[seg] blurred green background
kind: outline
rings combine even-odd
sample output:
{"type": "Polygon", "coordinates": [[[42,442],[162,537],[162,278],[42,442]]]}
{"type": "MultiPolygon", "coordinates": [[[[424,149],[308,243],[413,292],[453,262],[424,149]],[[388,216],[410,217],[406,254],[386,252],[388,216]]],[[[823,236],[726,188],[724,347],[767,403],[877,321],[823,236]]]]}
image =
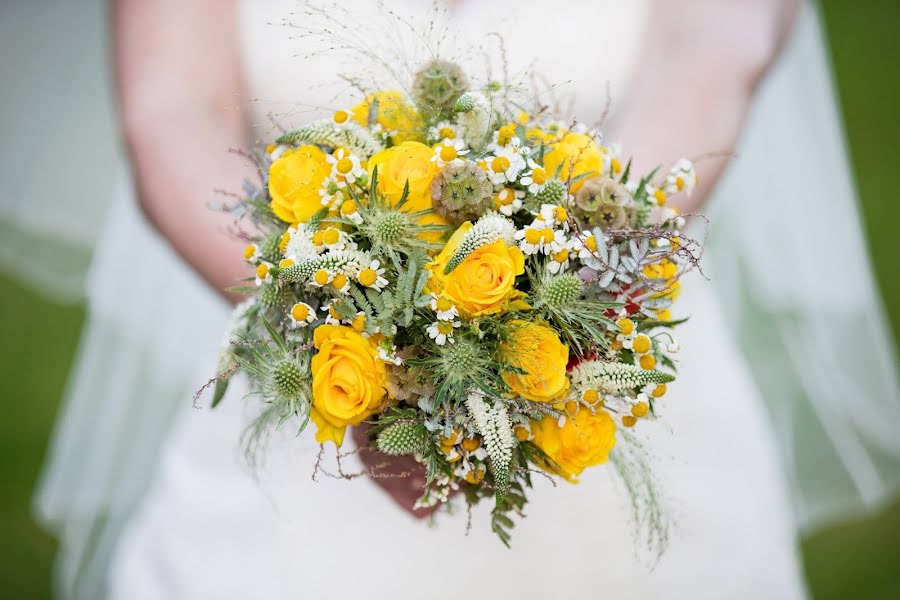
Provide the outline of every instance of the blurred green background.
{"type": "MultiPolygon", "coordinates": [[[[31,520],[31,497],[84,318],[83,307],[62,306],[38,296],[15,283],[9,275],[0,275],[0,379],[3,383],[3,416],[0,420],[0,515],[4,542],[0,547],[0,597],[22,599],[49,598],[55,542],[31,520]]],[[[895,227],[900,219],[896,197],[897,162],[900,158],[900,112],[896,108],[900,92],[900,2],[892,0],[857,2],[826,0],[822,3],[852,156],[855,166],[872,255],[896,338],[900,337],[900,270],[896,269],[895,227]]],[[[867,520],[835,527],[804,540],[803,551],[810,587],[815,599],[867,599],[900,598],[900,502],[867,520]]],[[[103,52],[101,42],[92,51],[103,52]]]]}

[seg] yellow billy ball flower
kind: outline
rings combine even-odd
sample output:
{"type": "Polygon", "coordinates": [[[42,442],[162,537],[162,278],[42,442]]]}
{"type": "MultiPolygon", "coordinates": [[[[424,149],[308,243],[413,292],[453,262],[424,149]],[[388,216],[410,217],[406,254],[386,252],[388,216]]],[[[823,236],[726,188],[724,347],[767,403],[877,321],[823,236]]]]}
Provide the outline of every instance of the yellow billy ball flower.
{"type": "Polygon", "coordinates": [[[384,407],[387,397],[384,385],[386,377],[384,363],[379,359],[376,344],[349,327],[325,324],[316,328],[313,337],[314,345],[317,351],[311,361],[313,407],[319,414],[322,421],[337,429],[358,424],[384,407]]]}
{"type": "Polygon", "coordinates": [[[473,251],[454,269],[448,274],[443,273],[445,268],[467,232],[472,228],[472,222],[466,222],[456,231],[439,254],[426,267],[431,275],[428,284],[428,291],[445,297],[455,305],[463,316],[470,317],[501,313],[509,309],[511,303],[520,300],[524,294],[515,288],[515,278],[524,272],[524,254],[515,246],[507,246],[502,239],[482,246],[473,251]]]}
{"type": "Polygon", "coordinates": [[[639,362],[642,369],[649,370],[653,370],[656,366],[656,360],[652,354],[646,354],[640,357],[639,362]]]}
{"type": "Polygon", "coordinates": [[[506,371],[502,373],[502,378],[513,392],[529,400],[545,402],[555,402],[570,388],[566,370],[569,357],[568,346],[562,343],[554,330],[546,325],[519,320],[509,322],[510,330],[506,339],[500,349],[500,359],[505,363],[523,370],[524,374],[510,372],[506,371]]]}
{"type": "Polygon", "coordinates": [[[595,413],[583,408],[577,415],[566,418],[564,425],[560,427],[557,419],[549,415],[538,421],[533,421],[531,425],[534,442],[556,465],[541,465],[547,470],[557,473],[573,483],[578,482],[578,477],[585,468],[606,462],[609,454],[615,444],[615,423],[606,411],[598,409],[595,413]]]}
{"type": "Polygon", "coordinates": [[[307,221],[321,209],[321,199],[318,192],[323,182],[331,170],[324,153],[316,146],[304,145],[283,155],[271,164],[269,171],[269,190],[272,200],[270,205],[275,214],[284,221],[292,223],[307,221]]]}
{"type": "Polygon", "coordinates": [[[634,340],[632,345],[633,351],[639,354],[644,354],[650,351],[652,345],[650,339],[647,335],[643,334],[639,334],[634,340]]]}

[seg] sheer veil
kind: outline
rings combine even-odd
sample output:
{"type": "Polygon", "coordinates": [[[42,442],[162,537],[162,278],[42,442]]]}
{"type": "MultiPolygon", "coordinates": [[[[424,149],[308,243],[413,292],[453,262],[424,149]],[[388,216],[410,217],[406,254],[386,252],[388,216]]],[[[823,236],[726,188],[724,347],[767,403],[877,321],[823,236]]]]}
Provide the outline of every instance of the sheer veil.
{"type": "MultiPolygon", "coordinates": [[[[712,203],[711,273],[769,406],[783,455],[794,488],[799,525],[805,529],[877,504],[900,485],[900,408],[895,358],[867,255],[821,34],[815,11],[806,8],[784,57],[763,86],[739,153],[712,203]]],[[[109,557],[122,524],[145,490],[177,406],[190,401],[190,393],[205,380],[204,366],[211,370],[227,317],[227,307],[182,264],[139,215],[127,181],[112,208],[88,278],[89,318],[36,498],[38,517],[61,535],[58,585],[66,597],[99,597],[109,557]]],[[[722,382],[722,410],[727,410],[728,382],[722,382]]]]}
{"type": "MultiPolygon", "coordinates": [[[[896,357],[869,260],[819,18],[814,6],[805,6],[783,56],[762,86],[735,160],[718,189],[710,212],[712,278],[768,406],[792,488],[799,528],[806,530],[878,505],[896,492],[900,481],[900,404],[896,357]]],[[[727,403],[727,382],[723,382],[723,403],[727,403]]]]}

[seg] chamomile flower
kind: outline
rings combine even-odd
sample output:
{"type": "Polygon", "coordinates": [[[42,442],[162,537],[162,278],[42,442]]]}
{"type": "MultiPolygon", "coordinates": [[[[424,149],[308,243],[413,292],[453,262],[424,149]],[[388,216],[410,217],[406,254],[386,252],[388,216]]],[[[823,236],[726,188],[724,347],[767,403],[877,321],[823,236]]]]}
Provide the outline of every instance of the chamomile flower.
{"type": "Polygon", "coordinates": [[[343,182],[338,181],[336,177],[332,175],[325,179],[318,191],[321,204],[330,210],[334,210],[345,200],[345,196],[343,192],[343,182]]]}
{"type": "Polygon", "coordinates": [[[459,127],[455,124],[449,121],[443,121],[438,123],[428,131],[429,140],[436,142],[443,142],[457,140],[461,138],[459,127]]]}
{"type": "MultiPolygon", "coordinates": [[[[494,156],[489,156],[486,161],[489,180],[496,185],[515,182],[518,177],[527,166],[527,158],[529,149],[514,143],[508,145],[497,149],[494,156]]],[[[513,138],[514,141],[519,138],[513,138]]]]}
{"type": "Polygon", "coordinates": [[[551,246],[554,241],[558,232],[552,228],[544,226],[537,221],[517,231],[515,236],[519,243],[519,247],[525,255],[533,255],[538,253],[549,254],[551,250],[551,246]]]}
{"type": "Polygon", "coordinates": [[[306,327],[315,321],[317,317],[315,309],[307,303],[299,302],[292,306],[288,314],[291,326],[297,328],[301,328],[306,327]]]}
{"type": "Polygon", "coordinates": [[[440,320],[432,323],[426,330],[430,338],[434,340],[439,345],[444,345],[447,343],[454,343],[453,335],[454,329],[461,327],[461,321],[440,320]]]}
{"type": "Polygon", "coordinates": [[[333,308],[331,304],[327,304],[321,307],[325,314],[325,324],[337,325],[341,325],[340,319],[337,313],[333,308]]]}
{"type": "Polygon", "coordinates": [[[524,172],[520,180],[520,184],[526,187],[530,193],[534,195],[541,191],[549,178],[548,174],[544,168],[533,160],[529,158],[527,161],[527,165],[531,170],[524,172]]]}
{"type": "Polygon", "coordinates": [[[360,159],[351,153],[346,148],[340,147],[331,154],[326,156],[326,160],[332,165],[332,176],[344,181],[352,183],[362,178],[366,175],[366,170],[361,166],[360,159]]]}
{"type": "Polygon", "coordinates": [[[568,213],[564,207],[553,204],[543,204],[540,209],[536,217],[536,223],[539,222],[545,226],[553,228],[560,228],[564,231],[568,231],[569,228],[568,213]]]}
{"type": "Polygon", "coordinates": [[[270,270],[273,266],[273,264],[267,261],[260,261],[256,269],[256,273],[255,282],[257,286],[267,283],[272,281],[272,276],[270,270]]]}
{"type": "Polygon", "coordinates": [[[457,307],[448,299],[445,297],[432,294],[431,307],[435,312],[437,319],[442,321],[455,319],[459,315],[457,307]]]}
{"type": "Polygon", "coordinates": [[[357,281],[362,285],[380,291],[388,285],[388,281],[384,276],[385,268],[380,266],[380,261],[376,260],[372,260],[369,265],[361,269],[357,276],[357,281]]]}
{"type": "Polygon", "coordinates": [[[335,274],[330,283],[336,292],[343,294],[349,294],[350,288],[351,278],[344,273],[339,272],[335,274]]]}
{"type": "Polygon", "coordinates": [[[359,226],[363,221],[362,215],[359,212],[357,203],[353,200],[345,200],[340,206],[339,212],[342,217],[349,220],[359,226]]]}
{"type": "Polygon", "coordinates": [[[595,260],[598,252],[598,242],[594,232],[581,232],[575,239],[575,243],[574,247],[578,252],[578,258],[582,260],[595,260]]]}
{"type": "Polygon", "coordinates": [[[438,166],[442,168],[451,163],[461,160],[459,157],[469,153],[469,151],[465,149],[465,145],[463,141],[459,139],[452,140],[448,139],[434,146],[435,153],[431,160],[437,162],[438,166]]]}
{"type": "Polygon", "coordinates": [[[348,249],[349,243],[349,236],[346,232],[342,231],[336,227],[330,226],[322,230],[316,232],[313,237],[313,243],[317,246],[323,246],[330,250],[343,250],[348,249]]]}
{"type": "Polygon", "coordinates": [[[333,113],[332,119],[333,123],[339,126],[345,126],[351,122],[351,115],[347,110],[339,109],[333,113]]]}
{"type": "MultiPolygon", "coordinates": [[[[567,269],[569,266],[574,242],[563,237],[558,237],[551,243],[549,256],[550,260],[546,265],[547,270],[552,274],[556,274],[567,269]]],[[[557,231],[557,234],[562,234],[562,232],[557,231]]]]}
{"type": "Polygon", "coordinates": [[[329,269],[321,268],[314,272],[308,283],[315,287],[323,287],[331,283],[336,274],[329,269]]]}
{"type": "Polygon", "coordinates": [[[256,244],[250,244],[245,247],[243,254],[245,260],[250,263],[255,263],[261,258],[261,254],[259,248],[256,244]]]}
{"type": "Polygon", "coordinates": [[[522,209],[525,192],[520,190],[514,190],[513,188],[503,187],[494,197],[494,202],[499,212],[506,216],[511,216],[522,209]]]}
{"type": "Polygon", "coordinates": [[[673,166],[666,180],[665,189],[666,193],[671,194],[682,192],[688,195],[692,194],[696,186],[698,180],[696,172],[692,162],[686,159],[679,159],[673,166]]]}

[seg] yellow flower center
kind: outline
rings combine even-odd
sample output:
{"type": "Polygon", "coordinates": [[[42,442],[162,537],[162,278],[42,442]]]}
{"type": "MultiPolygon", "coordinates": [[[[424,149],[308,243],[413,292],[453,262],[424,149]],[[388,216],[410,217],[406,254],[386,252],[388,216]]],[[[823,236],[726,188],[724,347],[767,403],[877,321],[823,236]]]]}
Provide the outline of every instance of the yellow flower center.
{"type": "Polygon", "coordinates": [[[468,452],[472,452],[478,449],[481,445],[480,441],[476,438],[467,438],[462,441],[461,445],[464,450],[468,452]]]}
{"type": "Polygon", "coordinates": [[[514,428],[514,433],[517,439],[521,441],[527,441],[530,436],[528,429],[523,426],[519,425],[514,428]]]}
{"type": "Polygon", "coordinates": [[[631,411],[633,416],[638,417],[643,417],[647,415],[649,411],[649,403],[641,401],[632,406],[631,411]]]}
{"type": "Polygon", "coordinates": [[[595,236],[588,236],[585,240],[585,247],[591,252],[597,252],[597,244],[595,236]]]}
{"type": "Polygon", "coordinates": [[[534,245],[539,243],[541,239],[541,231],[537,229],[531,228],[526,230],[525,237],[525,241],[530,244],[534,245]]]}
{"type": "Polygon", "coordinates": [[[335,288],[339,290],[345,287],[348,281],[347,276],[339,272],[332,280],[332,284],[335,288]]]}
{"type": "Polygon", "coordinates": [[[447,145],[443,145],[440,150],[439,155],[441,159],[446,162],[449,162],[457,158],[458,153],[455,147],[447,145]]]}
{"type": "Polygon", "coordinates": [[[634,322],[628,318],[624,318],[617,321],[616,323],[623,335],[629,335],[633,332],[634,328],[634,322]]]}
{"type": "Polygon", "coordinates": [[[308,318],[309,314],[309,308],[305,304],[299,303],[293,306],[291,310],[291,315],[297,322],[304,321],[308,318]]]}
{"type": "Polygon", "coordinates": [[[364,268],[360,273],[358,277],[359,282],[363,285],[367,287],[374,285],[376,283],[378,276],[376,271],[371,268],[364,268]]]}
{"type": "Polygon", "coordinates": [[[479,469],[467,472],[465,476],[465,480],[469,483],[473,485],[480,484],[484,477],[484,468],[479,468],[479,469]]]}
{"type": "Polygon", "coordinates": [[[640,365],[642,369],[649,370],[653,370],[656,365],[656,359],[650,354],[646,354],[640,357],[640,365]]]}
{"type": "Polygon", "coordinates": [[[324,285],[328,283],[329,277],[329,273],[323,269],[319,269],[314,275],[314,281],[319,285],[324,285]]]}
{"type": "Polygon", "coordinates": [[[455,131],[451,128],[447,127],[442,127],[444,128],[439,129],[438,134],[441,139],[455,139],[456,137],[455,131]]]}
{"type": "Polygon", "coordinates": [[[448,335],[452,333],[453,329],[453,324],[449,321],[442,321],[438,323],[437,329],[440,333],[444,335],[448,335]]]}
{"type": "Polygon", "coordinates": [[[545,170],[540,167],[535,167],[532,173],[532,178],[533,182],[539,185],[543,185],[547,180],[547,174],[545,170]]]}
{"type": "Polygon", "coordinates": [[[269,271],[269,267],[266,263],[262,263],[257,267],[256,272],[258,279],[265,279],[267,276],[269,271]]]}
{"type": "Polygon", "coordinates": [[[366,318],[365,314],[359,314],[352,320],[351,326],[354,330],[360,333],[365,329],[366,318]]]}
{"type": "Polygon", "coordinates": [[[589,404],[594,405],[599,399],[599,391],[593,388],[589,388],[584,392],[583,396],[583,400],[589,404]]]}
{"type": "Polygon", "coordinates": [[[453,309],[453,303],[445,297],[441,297],[437,299],[436,306],[438,311],[447,311],[453,309]]]}
{"type": "Polygon", "coordinates": [[[257,251],[257,247],[251,244],[245,247],[243,255],[245,259],[249,260],[255,255],[257,251]]]}
{"type": "Polygon", "coordinates": [[[651,395],[655,398],[661,397],[666,393],[667,389],[666,384],[658,384],[654,389],[651,395]]]}
{"type": "Polygon", "coordinates": [[[503,156],[498,156],[493,159],[491,163],[491,169],[496,173],[504,172],[510,167],[510,163],[509,159],[503,156]]]}
{"type": "Polygon", "coordinates": [[[611,161],[611,169],[613,173],[617,173],[621,172],[622,168],[621,162],[618,159],[614,158],[611,161]]]}
{"type": "Polygon", "coordinates": [[[626,427],[630,428],[634,426],[637,422],[637,418],[632,415],[624,415],[621,420],[622,424],[626,427]]]}
{"type": "Polygon", "coordinates": [[[342,110],[338,110],[334,112],[333,118],[334,122],[338,124],[342,124],[346,122],[349,118],[349,112],[342,110]]]}
{"type": "Polygon", "coordinates": [[[568,219],[567,211],[562,207],[556,207],[554,210],[554,216],[557,221],[562,222],[567,221],[568,219]]]}
{"type": "Polygon", "coordinates": [[[502,146],[508,144],[511,140],[515,133],[515,124],[508,124],[498,129],[498,144],[502,146]]]}
{"type": "Polygon", "coordinates": [[[284,253],[290,240],[290,231],[286,231],[282,235],[279,244],[279,250],[284,253]]]}
{"type": "Polygon", "coordinates": [[[659,206],[663,206],[666,203],[667,199],[665,192],[661,189],[657,189],[653,194],[659,206]]]}
{"type": "Polygon", "coordinates": [[[651,347],[651,342],[650,338],[646,335],[640,333],[635,339],[632,346],[633,350],[638,353],[641,354],[647,353],[651,347]]]}
{"type": "Polygon", "coordinates": [[[318,246],[321,246],[324,242],[324,232],[320,230],[315,232],[313,236],[313,243],[318,246]]]}
{"type": "Polygon", "coordinates": [[[562,263],[568,259],[569,255],[569,249],[563,249],[558,252],[552,254],[551,257],[554,261],[558,263],[562,263]]]}
{"type": "Polygon", "coordinates": [[[340,237],[340,232],[335,228],[329,228],[324,231],[323,238],[323,242],[327,245],[331,245],[335,244],[339,241],[340,237]]]}
{"type": "Polygon", "coordinates": [[[344,175],[348,174],[353,168],[353,162],[349,157],[345,157],[338,160],[336,164],[337,171],[341,174],[344,175]]]}
{"type": "Polygon", "coordinates": [[[279,263],[279,267],[282,268],[287,268],[294,265],[295,264],[293,260],[289,258],[283,258],[279,263]]]}
{"type": "Polygon", "coordinates": [[[530,115],[527,113],[523,111],[524,112],[520,112],[517,118],[518,123],[523,124],[523,125],[528,123],[531,119],[530,115]]]}
{"type": "Polygon", "coordinates": [[[498,203],[502,206],[508,205],[512,203],[515,197],[514,191],[508,188],[503,188],[497,195],[498,203]]]}
{"type": "Polygon", "coordinates": [[[554,231],[550,228],[545,228],[541,230],[541,237],[544,243],[547,244],[551,243],[554,239],[554,231]]]}
{"type": "Polygon", "coordinates": [[[355,201],[351,200],[347,200],[342,203],[340,209],[340,213],[346,216],[353,214],[357,212],[357,206],[355,201]]]}

